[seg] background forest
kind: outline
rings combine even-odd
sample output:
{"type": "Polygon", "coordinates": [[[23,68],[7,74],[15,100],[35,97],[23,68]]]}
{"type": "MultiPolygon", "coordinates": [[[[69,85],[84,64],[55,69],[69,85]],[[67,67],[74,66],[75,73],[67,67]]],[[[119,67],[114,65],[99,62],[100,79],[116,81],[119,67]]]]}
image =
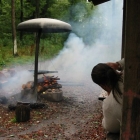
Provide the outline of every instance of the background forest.
{"type": "MultiPolygon", "coordinates": [[[[94,7],[92,3],[90,3],[85,0],[5,0],[0,0],[0,32],[1,30],[0,39],[0,63],[1,67],[11,64],[21,64],[26,62],[30,62],[34,61],[35,39],[35,34],[33,33],[18,32],[16,29],[17,25],[21,22],[27,20],[37,18],[52,18],[61,20],[71,24],[72,28],[72,32],[74,32],[77,36],[82,37],[84,41],[86,44],[90,44],[90,40],[86,40],[86,37],[84,40],[84,36],[88,35],[89,31],[87,31],[85,25],[89,26],[90,25],[89,20],[88,20],[90,16],[94,11],[97,7],[94,7]],[[84,23],[86,22],[87,24],[84,23]],[[77,27],[78,24],[78,29],[77,27]]],[[[52,34],[50,33],[48,34],[44,34],[41,36],[40,49],[40,57],[44,59],[47,59],[52,57],[58,53],[63,47],[64,42],[67,38],[69,33],[56,34],[52,34]]],[[[94,38],[96,38],[96,35],[99,34],[98,26],[94,26],[94,28],[90,29],[90,32],[94,32],[93,33],[94,38]]]]}

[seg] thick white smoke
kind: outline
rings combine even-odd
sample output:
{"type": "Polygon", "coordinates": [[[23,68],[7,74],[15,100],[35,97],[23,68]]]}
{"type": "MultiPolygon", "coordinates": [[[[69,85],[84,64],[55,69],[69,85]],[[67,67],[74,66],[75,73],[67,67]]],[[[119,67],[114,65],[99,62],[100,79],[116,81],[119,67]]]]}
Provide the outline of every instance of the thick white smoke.
{"type": "MultiPolygon", "coordinates": [[[[74,29],[76,29],[79,34],[80,32],[85,35],[84,39],[90,41],[90,45],[87,45],[87,43],[84,43],[84,40],[73,33],[71,33],[70,34],[67,40],[64,44],[64,48],[60,51],[59,55],[50,61],[47,61],[39,64],[39,69],[52,71],[53,70],[58,71],[58,73],[51,75],[57,76],[62,80],[60,81],[73,82],[77,82],[82,83],[87,81],[93,85],[93,83],[91,80],[91,71],[93,67],[94,66],[98,63],[110,62],[114,62],[120,59],[121,58],[122,26],[122,18],[123,8],[122,1],[118,0],[112,0],[106,3],[99,5],[95,12],[94,10],[92,15],[83,25],[84,28],[80,28],[77,24],[73,23],[71,24],[73,28],[74,29]],[[91,29],[96,28],[94,27],[98,27],[100,29],[100,33],[96,30],[97,34],[95,39],[93,33],[91,29]]],[[[20,69],[17,73],[16,78],[13,78],[8,81],[10,81],[9,86],[7,82],[7,85],[5,89],[12,91],[10,90],[14,89],[18,87],[18,88],[22,89],[22,84],[24,84],[29,81],[33,80],[33,73],[29,73],[27,69],[34,69],[34,66],[31,67],[26,67],[25,71],[20,69]]],[[[76,32],[74,30],[72,31],[72,32],[76,32]]],[[[18,92],[18,90],[14,92],[18,92]]]]}
{"type": "MultiPolygon", "coordinates": [[[[89,25],[85,25],[83,24],[86,29],[85,28],[83,29],[91,33],[86,36],[85,37],[92,39],[93,43],[89,46],[84,43],[83,39],[79,37],[75,34],[71,33],[68,38],[64,45],[64,49],[61,51],[57,57],[53,59],[48,68],[51,70],[54,69],[59,71],[59,74],[62,80],[71,81],[82,81],[88,78],[90,78],[90,74],[93,67],[94,66],[98,63],[110,62],[114,62],[121,59],[121,45],[122,39],[121,41],[122,35],[122,19],[123,7],[122,3],[118,0],[112,0],[114,1],[107,2],[98,6],[97,11],[94,11],[93,15],[88,19],[89,25]],[[92,38],[92,32],[90,32],[90,28],[91,28],[96,25],[97,26],[98,25],[102,31],[98,36],[96,39],[92,38]]],[[[77,26],[76,29],[80,31],[80,30],[83,30],[77,26]]],[[[87,22],[84,23],[88,24],[87,22]]],[[[75,23],[74,26],[76,26],[75,23]]]]}

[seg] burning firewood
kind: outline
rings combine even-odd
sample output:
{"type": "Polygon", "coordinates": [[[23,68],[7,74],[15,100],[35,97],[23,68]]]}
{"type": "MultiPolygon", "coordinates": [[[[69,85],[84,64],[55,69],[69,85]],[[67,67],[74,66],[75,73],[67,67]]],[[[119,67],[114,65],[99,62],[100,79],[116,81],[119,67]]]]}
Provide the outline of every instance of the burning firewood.
{"type": "Polygon", "coordinates": [[[45,76],[44,74],[44,77],[38,79],[38,83],[42,83],[47,82],[45,83],[50,82],[58,82],[56,81],[61,79],[60,78],[52,76],[45,76]]]}
{"type": "Polygon", "coordinates": [[[37,88],[37,92],[42,92],[43,91],[43,87],[39,85],[37,88]]]}
{"type": "Polygon", "coordinates": [[[22,89],[25,89],[26,87],[26,85],[24,83],[22,86],[22,89]]]}
{"type": "MultiPolygon", "coordinates": [[[[38,92],[45,90],[49,88],[62,88],[62,86],[56,82],[58,81],[56,80],[60,80],[60,78],[52,76],[45,76],[44,74],[44,77],[38,79],[38,85],[37,86],[38,92]]],[[[27,89],[25,88],[29,89],[33,88],[34,84],[34,82],[32,81],[31,81],[27,82],[27,83],[22,85],[22,89],[27,89]]]]}
{"type": "MultiPolygon", "coordinates": [[[[49,91],[53,93],[55,92],[57,93],[58,92],[58,94],[61,94],[61,99],[62,97],[62,95],[60,89],[59,91],[56,90],[62,88],[62,85],[57,83],[57,80],[60,80],[60,78],[52,76],[45,76],[44,74],[44,77],[38,79],[37,88],[37,97],[40,98],[42,93],[47,91],[48,89],[52,91],[49,91]]],[[[22,85],[22,89],[23,89],[21,92],[22,98],[27,99],[30,94],[33,93],[34,83],[33,81],[31,81],[27,82],[28,83],[22,85]]]]}
{"type": "Polygon", "coordinates": [[[26,87],[28,88],[32,88],[34,84],[32,81],[28,81],[30,82],[27,82],[26,87]]]}
{"type": "Polygon", "coordinates": [[[24,89],[28,88],[29,89],[33,88],[34,83],[32,82],[34,81],[31,81],[27,82],[27,83],[22,85],[23,90],[24,89]]]}

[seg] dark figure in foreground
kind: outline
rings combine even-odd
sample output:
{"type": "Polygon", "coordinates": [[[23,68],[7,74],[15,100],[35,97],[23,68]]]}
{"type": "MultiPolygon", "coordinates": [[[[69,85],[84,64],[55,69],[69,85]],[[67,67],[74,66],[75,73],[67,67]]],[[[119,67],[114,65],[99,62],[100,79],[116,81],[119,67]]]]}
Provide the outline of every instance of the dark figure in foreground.
{"type": "Polygon", "coordinates": [[[115,63],[100,63],[95,66],[92,70],[91,75],[93,82],[100,86],[103,89],[108,93],[108,95],[105,100],[104,98],[102,109],[103,107],[103,117],[102,124],[105,130],[112,133],[119,133],[120,131],[121,120],[122,110],[122,95],[124,91],[123,86],[124,88],[123,81],[123,75],[124,59],[121,60],[115,63]]]}

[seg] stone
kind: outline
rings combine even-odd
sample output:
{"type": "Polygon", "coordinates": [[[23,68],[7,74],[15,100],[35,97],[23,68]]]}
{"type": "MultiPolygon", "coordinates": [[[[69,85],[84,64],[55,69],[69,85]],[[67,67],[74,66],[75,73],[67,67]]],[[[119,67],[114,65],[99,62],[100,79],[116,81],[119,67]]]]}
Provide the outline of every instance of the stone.
{"type": "Polygon", "coordinates": [[[47,90],[40,95],[40,97],[46,99],[50,101],[59,101],[63,100],[63,91],[59,89],[56,89],[52,90],[54,89],[51,90],[49,89],[47,90]]]}

